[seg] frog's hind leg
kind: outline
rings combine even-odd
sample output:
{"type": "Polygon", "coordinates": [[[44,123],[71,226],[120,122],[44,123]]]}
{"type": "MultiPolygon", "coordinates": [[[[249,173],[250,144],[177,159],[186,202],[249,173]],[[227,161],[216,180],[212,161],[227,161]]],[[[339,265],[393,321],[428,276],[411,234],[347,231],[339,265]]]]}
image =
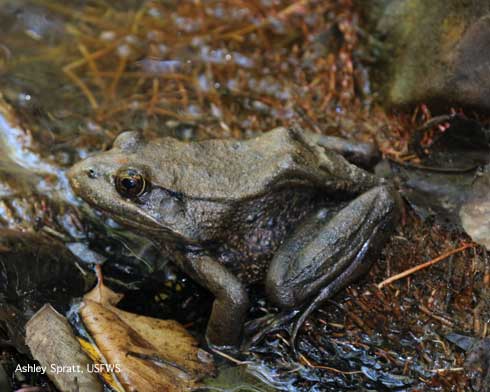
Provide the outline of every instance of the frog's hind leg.
{"type": "Polygon", "coordinates": [[[394,193],[389,186],[383,185],[374,188],[356,198],[331,218],[321,210],[306,219],[305,223],[280,247],[272,261],[266,279],[266,288],[270,299],[284,309],[296,309],[306,305],[305,310],[293,325],[291,336],[293,342],[299,328],[309,314],[323,302],[348,284],[362,275],[369,269],[377,253],[390,234],[398,216],[394,193]]]}

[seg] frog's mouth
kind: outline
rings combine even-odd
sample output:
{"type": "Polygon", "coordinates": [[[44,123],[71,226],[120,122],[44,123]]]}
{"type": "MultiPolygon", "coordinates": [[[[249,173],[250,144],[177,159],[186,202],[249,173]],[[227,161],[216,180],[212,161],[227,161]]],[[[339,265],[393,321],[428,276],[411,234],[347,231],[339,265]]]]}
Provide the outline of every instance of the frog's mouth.
{"type": "Polygon", "coordinates": [[[160,223],[155,219],[149,215],[139,210],[137,216],[128,217],[127,211],[124,215],[116,215],[114,210],[102,208],[99,206],[95,206],[88,200],[84,200],[92,205],[95,210],[99,212],[105,217],[109,219],[112,219],[125,228],[129,228],[136,231],[136,233],[144,237],[148,236],[152,239],[159,241],[165,241],[171,243],[188,243],[192,244],[192,241],[180,234],[171,230],[160,223]]]}
{"type": "Polygon", "coordinates": [[[125,216],[120,215],[116,216],[111,216],[112,211],[106,211],[102,209],[98,209],[104,213],[105,213],[111,217],[123,226],[130,227],[134,229],[140,229],[145,232],[149,232],[153,233],[161,239],[163,238],[168,240],[172,239],[176,240],[183,236],[178,233],[174,232],[160,223],[154,218],[147,214],[143,212],[139,211],[139,219],[132,219],[125,216]],[[140,219],[142,214],[144,214],[144,220],[140,219]]]}

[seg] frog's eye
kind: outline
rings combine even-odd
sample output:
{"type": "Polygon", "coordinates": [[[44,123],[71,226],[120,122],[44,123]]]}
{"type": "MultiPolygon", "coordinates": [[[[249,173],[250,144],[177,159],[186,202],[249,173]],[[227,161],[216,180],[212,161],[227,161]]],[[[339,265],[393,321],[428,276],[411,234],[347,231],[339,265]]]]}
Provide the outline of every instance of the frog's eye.
{"type": "Polygon", "coordinates": [[[115,182],[115,186],[118,193],[122,196],[126,198],[133,199],[142,195],[147,189],[149,185],[143,174],[138,171],[134,169],[124,169],[119,171],[116,175],[115,182]]]}

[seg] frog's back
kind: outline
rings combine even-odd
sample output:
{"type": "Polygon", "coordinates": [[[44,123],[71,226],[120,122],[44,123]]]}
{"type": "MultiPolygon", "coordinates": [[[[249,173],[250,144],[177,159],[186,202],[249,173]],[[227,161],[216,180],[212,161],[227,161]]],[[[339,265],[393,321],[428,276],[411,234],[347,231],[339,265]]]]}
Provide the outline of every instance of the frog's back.
{"type": "Polygon", "coordinates": [[[310,177],[315,177],[315,169],[319,167],[318,153],[313,146],[309,145],[294,131],[283,128],[277,128],[256,138],[244,141],[224,139],[218,139],[187,143],[171,138],[164,138],[144,145],[146,150],[139,155],[146,159],[151,159],[151,166],[162,169],[152,173],[152,181],[162,187],[185,195],[189,198],[230,201],[251,198],[262,194],[275,187],[296,182],[306,186],[317,179],[308,178],[308,170],[312,172],[310,177]],[[300,168],[310,168],[305,171],[300,168]]]}

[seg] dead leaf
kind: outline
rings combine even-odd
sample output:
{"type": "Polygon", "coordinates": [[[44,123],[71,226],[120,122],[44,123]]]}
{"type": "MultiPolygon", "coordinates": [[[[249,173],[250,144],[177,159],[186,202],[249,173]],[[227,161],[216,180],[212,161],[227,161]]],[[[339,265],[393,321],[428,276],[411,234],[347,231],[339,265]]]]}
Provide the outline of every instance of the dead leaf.
{"type": "Polygon", "coordinates": [[[46,304],[32,317],[26,325],[26,343],[30,349],[33,356],[40,364],[59,390],[66,392],[103,392],[103,387],[95,374],[85,371],[90,364],[90,360],[81,349],[79,344],[67,320],[50,305],[46,304]]]}
{"type": "Polygon", "coordinates": [[[114,371],[119,381],[127,391],[165,392],[178,392],[192,390],[200,386],[201,379],[214,373],[215,369],[212,358],[207,352],[198,348],[196,340],[177,322],[170,320],[163,320],[137,315],[118,309],[114,306],[122,297],[100,284],[85,296],[80,311],[83,322],[105,358],[107,364],[111,364],[117,367],[114,371]]]}
{"type": "MultiPolygon", "coordinates": [[[[78,337],[78,341],[82,349],[87,355],[94,365],[94,363],[100,364],[105,362],[98,348],[92,341],[86,340],[84,338],[78,337]]],[[[124,389],[115,376],[115,374],[111,372],[104,369],[100,369],[102,370],[98,374],[104,381],[107,384],[111,387],[114,392],[125,392],[124,389]]]]}

